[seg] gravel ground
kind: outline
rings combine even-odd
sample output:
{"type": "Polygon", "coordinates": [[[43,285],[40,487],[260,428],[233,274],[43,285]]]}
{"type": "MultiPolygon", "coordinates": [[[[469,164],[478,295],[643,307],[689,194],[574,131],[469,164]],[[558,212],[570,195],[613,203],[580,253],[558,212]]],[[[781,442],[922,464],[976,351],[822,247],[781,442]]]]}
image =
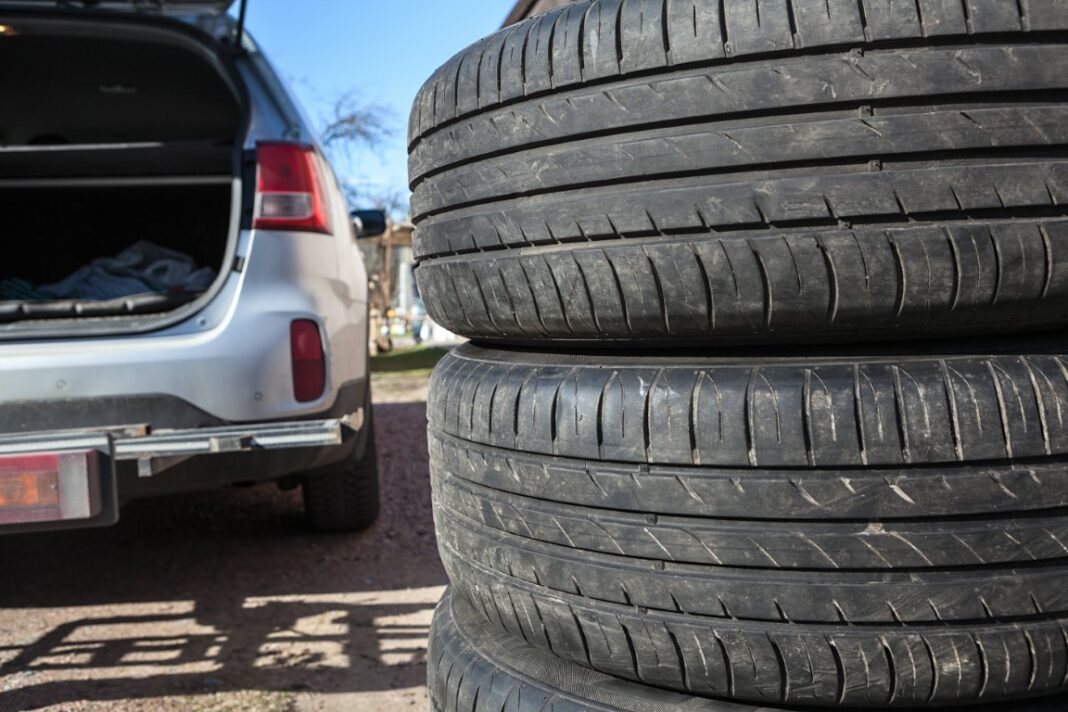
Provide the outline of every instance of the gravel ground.
{"type": "Polygon", "coordinates": [[[376,526],[360,535],[316,536],[304,527],[299,492],[283,492],[272,486],[137,502],[124,509],[120,524],[109,529],[0,539],[0,565],[5,581],[0,591],[0,710],[262,710],[273,712],[315,710],[425,710],[425,644],[432,611],[447,582],[434,543],[425,442],[425,375],[375,378],[375,423],[383,488],[383,514],[376,526]]]}

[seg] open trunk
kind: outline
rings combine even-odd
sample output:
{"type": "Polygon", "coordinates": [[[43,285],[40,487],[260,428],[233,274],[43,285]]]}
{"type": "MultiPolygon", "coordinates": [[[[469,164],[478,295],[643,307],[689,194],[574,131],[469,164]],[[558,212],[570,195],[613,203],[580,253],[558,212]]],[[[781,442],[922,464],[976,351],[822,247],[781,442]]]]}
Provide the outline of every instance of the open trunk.
{"type": "Polygon", "coordinates": [[[4,235],[0,274],[0,333],[80,328],[153,327],[194,310],[211,297],[232,257],[240,198],[241,145],[246,123],[245,101],[239,78],[217,44],[194,29],[167,21],[93,13],[66,13],[0,12],[0,86],[5,87],[0,105],[0,234],[4,235]]]}

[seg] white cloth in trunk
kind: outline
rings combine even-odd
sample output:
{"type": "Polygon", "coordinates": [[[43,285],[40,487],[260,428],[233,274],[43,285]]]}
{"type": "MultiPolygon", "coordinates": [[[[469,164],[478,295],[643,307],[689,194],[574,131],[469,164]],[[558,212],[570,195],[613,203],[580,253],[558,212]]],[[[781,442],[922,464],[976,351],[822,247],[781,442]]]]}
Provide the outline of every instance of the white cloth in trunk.
{"type": "Polygon", "coordinates": [[[197,292],[207,290],[215,278],[215,271],[206,267],[198,269],[191,257],[183,253],[156,245],[146,241],[139,241],[116,256],[99,258],[79,269],[63,280],[52,284],[39,286],[37,290],[46,296],[59,299],[75,299],[106,300],[147,293],[174,292],[197,292]]]}

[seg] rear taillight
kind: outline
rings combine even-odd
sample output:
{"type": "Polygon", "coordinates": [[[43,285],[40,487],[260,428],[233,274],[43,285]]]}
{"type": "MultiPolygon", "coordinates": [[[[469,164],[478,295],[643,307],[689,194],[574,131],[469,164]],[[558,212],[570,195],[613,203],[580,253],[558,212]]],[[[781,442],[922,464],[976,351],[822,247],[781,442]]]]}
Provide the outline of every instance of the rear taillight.
{"type": "Polygon", "coordinates": [[[299,402],[307,402],[317,400],[322,394],[325,388],[325,362],[321,336],[317,323],[310,320],[296,320],[291,323],[291,357],[295,399],[299,402]]]}
{"type": "Polygon", "coordinates": [[[100,455],[96,450],[0,456],[0,525],[90,519],[101,512],[98,471],[100,455]]]}
{"type": "Polygon", "coordinates": [[[257,188],[255,214],[253,226],[258,229],[308,231],[329,233],[330,231],[317,155],[313,147],[304,144],[281,142],[260,142],[257,146],[257,188]]]}

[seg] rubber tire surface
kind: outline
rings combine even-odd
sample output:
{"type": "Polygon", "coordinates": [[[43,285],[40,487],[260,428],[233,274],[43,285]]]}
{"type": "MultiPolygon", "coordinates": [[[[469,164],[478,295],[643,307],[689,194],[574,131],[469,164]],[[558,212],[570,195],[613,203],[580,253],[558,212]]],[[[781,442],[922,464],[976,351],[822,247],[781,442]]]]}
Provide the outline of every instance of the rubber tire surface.
{"type": "Polygon", "coordinates": [[[771,708],[692,697],[626,682],[571,664],[541,650],[514,639],[480,619],[466,600],[447,591],[435,612],[428,644],[428,687],[434,712],[498,712],[504,708],[512,712],[578,712],[584,710],[600,710],[616,712],[657,712],[663,710],[691,710],[695,712],[760,712],[771,708]]]}
{"type": "Polygon", "coordinates": [[[585,0],[506,28],[458,54],[434,74],[417,96],[410,123],[410,169],[418,279],[430,316],[457,334],[512,343],[623,341],[667,345],[680,343],[836,341],[1047,328],[1068,321],[1068,104],[1063,100],[1068,83],[1068,5],[1044,0],[790,0],[585,0]]]}
{"type": "Polygon", "coordinates": [[[368,528],[376,521],[380,512],[379,477],[373,418],[373,409],[369,404],[366,409],[367,419],[365,426],[368,430],[363,457],[336,471],[309,475],[302,484],[302,492],[307,520],[313,529],[322,532],[355,532],[368,528]]]}
{"type": "MultiPolygon", "coordinates": [[[[589,710],[609,712],[661,712],[665,710],[704,712],[781,712],[790,708],[755,705],[681,695],[612,678],[565,661],[551,654],[510,637],[499,629],[485,623],[463,597],[447,591],[437,609],[430,630],[428,653],[428,686],[433,712],[499,712],[502,708],[515,712],[574,712],[589,710]]],[[[1063,697],[1019,703],[1012,708],[1016,712],[1055,712],[1067,703],[1063,697]]],[[[960,709],[993,711],[987,706],[960,709]]]]}
{"type": "Polygon", "coordinates": [[[442,360],[433,377],[428,407],[435,512],[440,552],[456,591],[476,602],[483,618],[529,644],[606,674],[683,692],[769,704],[901,707],[995,702],[1068,690],[1068,479],[1066,475],[1068,370],[1055,350],[976,355],[761,357],[730,361],[690,357],[568,356],[507,352],[464,345],[442,360]]]}

